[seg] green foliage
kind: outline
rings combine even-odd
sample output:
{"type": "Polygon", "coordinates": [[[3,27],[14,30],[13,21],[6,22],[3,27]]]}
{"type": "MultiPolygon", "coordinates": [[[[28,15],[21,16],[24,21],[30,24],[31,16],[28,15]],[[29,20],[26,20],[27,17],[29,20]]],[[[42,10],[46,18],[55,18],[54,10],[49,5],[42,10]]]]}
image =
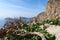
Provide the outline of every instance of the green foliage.
{"type": "MultiPolygon", "coordinates": [[[[44,23],[38,23],[34,24],[31,26],[25,26],[27,27],[23,26],[22,27],[20,26],[19,25],[20,29],[28,30],[26,31],[33,32],[40,32],[45,35],[46,39],[49,40],[55,40],[55,36],[54,36],[50,34],[45,30],[40,28],[39,26],[45,23],[43,22],[44,23]]],[[[39,36],[35,35],[31,36],[33,35],[28,35],[24,38],[19,40],[41,40],[41,38],[39,36]]],[[[19,39],[15,36],[9,35],[9,39],[10,38],[9,40],[14,40],[18,39],[17,40],[19,39]]],[[[51,21],[48,21],[49,20],[45,21],[46,23],[50,23],[51,21]]],[[[51,22],[55,22],[53,24],[57,23],[56,24],[58,23],[55,21],[53,21],[51,22]]],[[[17,35],[16,33],[15,35],[17,35]]]]}
{"type": "MultiPolygon", "coordinates": [[[[25,27],[23,26],[22,29],[24,29],[30,32],[41,32],[42,34],[44,34],[47,40],[54,40],[55,39],[53,35],[49,34],[47,31],[40,28],[39,26],[42,25],[42,23],[37,23],[32,25],[32,26],[25,27]]],[[[27,37],[28,39],[26,39],[24,38],[23,40],[38,40],[39,38],[38,36],[33,36],[33,37],[32,36],[29,36],[29,38],[27,37]],[[29,39],[30,38],[30,39],[29,39]]]]}
{"type": "Polygon", "coordinates": [[[48,23],[48,24],[52,22],[52,25],[60,25],[60,20],[45,20],[44,23],[48,23]]]}
{"type": "Polygon", "coordinates": [[[16,38],[9,34],[8,36],[8,40],[15,40],[16,38]]]}
{"type": "Polygon", "coordinates": [[[40,37],[36,35],[32,36],[33,35],[28,35],[24,38],[20,40],[40,40],[38,39],[42,40],[41,39],[40,37]]]}

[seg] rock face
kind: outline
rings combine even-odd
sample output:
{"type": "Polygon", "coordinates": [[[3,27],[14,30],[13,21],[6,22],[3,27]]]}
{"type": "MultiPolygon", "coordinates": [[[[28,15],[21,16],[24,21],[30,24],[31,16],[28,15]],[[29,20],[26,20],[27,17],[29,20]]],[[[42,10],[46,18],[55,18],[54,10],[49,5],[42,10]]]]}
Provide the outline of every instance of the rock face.
{"type": "Polygon", "coordinates": [[[55,35],[55,40],[60,40],[60,33],[59,29],[60,31],[60,26],[56,25],[45,24],[40,26],[39,27],[43,29],[44,29],[45,26],[47,28],[45,30],[49,33],[53,35],[55,35]]]}
{"type": "Polygon", "coordinates": [[[47,19],[54,19],[52,20],[59,19],[60,17],[60,0],[48,0],[48,2],[46,8],[47,19]]]}
{"type": "Polygon", "coordinates": [[[60,26],[50,25],[51,26],[46,29],[48,33],[49,32],[51,34],[55,35],[56,39],[54,40],[60,40],[60,33],[59,29],[60,31],[60,26]]]}
{"type": "Polygon", "coordinates": [[[46,20],[47,17],[46,12],[41,12],[43,13],[38,14],[37,18],[37,22],[44,22],[42,21],[46,20]]]}
{"type": "Polygon", "coordinates": [[[48,19],[51,20],[53,20],[60,19],[60,0],[48,0],[47,6],[46,7],[46,11],[39,14],[38,14],[36,18],[32,18],[35,19],[31,21],[38,20],[35,22],[41,22],[48,19]]]}
{"type": "Polygon", "coordinates": [[[42,22],[45,20],[46,20],[47,17],[46,12],[43,12],[39,14],[38,13],[37,17],[33,17],[28,24],[32,25],[33,24],[37,23],[42,22]]]}

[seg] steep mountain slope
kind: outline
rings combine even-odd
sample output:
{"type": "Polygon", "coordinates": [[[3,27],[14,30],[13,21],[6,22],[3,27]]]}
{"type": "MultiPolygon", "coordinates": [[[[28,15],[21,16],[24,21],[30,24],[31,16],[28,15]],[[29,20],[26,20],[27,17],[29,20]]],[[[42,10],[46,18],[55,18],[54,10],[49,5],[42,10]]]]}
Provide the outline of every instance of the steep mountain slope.
{"type": "Polygon", "coordinates": [[[46,10],[47,18],[50,19],[59,19],[60,17],[60,0],[48,0],[47,7],[46,5],[46,10]]]}
{"type": "Polygon", "coordinates": [[[48,0],[48,1],[45,12],[43,12],[37,15],[37,17],[36,18],[31,18],[34,19],[34,20],[31,20],[33,24],[33,21],[35,21],[35,22],[43,22],[44,20],[56,20],[56,19],[60,19],[60,0],[48,0]],[[36,20],[36,21],[35,20],[36,20]]]}

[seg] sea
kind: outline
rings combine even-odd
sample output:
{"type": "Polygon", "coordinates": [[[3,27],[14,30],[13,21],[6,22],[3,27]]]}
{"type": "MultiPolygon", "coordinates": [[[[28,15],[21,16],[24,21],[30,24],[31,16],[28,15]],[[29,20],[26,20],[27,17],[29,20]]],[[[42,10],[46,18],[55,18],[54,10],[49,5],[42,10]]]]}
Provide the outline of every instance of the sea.
{"type": "Polygon", "coordinates": [[[4,19],[0,19],[0,28],[4,28],[3,27],[6,21],[4,19]]]}

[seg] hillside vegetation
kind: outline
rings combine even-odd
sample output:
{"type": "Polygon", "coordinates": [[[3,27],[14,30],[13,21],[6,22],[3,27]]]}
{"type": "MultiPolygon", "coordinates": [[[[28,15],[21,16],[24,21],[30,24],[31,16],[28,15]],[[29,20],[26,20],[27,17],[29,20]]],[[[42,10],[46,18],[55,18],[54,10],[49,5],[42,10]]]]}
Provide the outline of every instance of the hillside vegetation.
{"type": "Polygon", "coordinates": [[[18,23],[20,22],[16,20],[15,22],[7,22],[9,23],[6,25],[6,28],[5,26],[3,30],[3,28],[0,29],[0,33],[1,37],[0,35],[1,40],[55,40],[55,35],[49,34],[45,29],[47,28],[43,28],[43,30],[40,26],[45,24],[48,23],[48,25],[51,21],[52,22],[51,25],[60,25],[60,21],[56,20],[55,21],[51,20],[47,20],[41,23],[36,23],[32,25],[23,24],[23,23],[22,22],[20,19],[21,22],[19,23],[22,23],[22,24],[20,24],[18,23]],[[18,25],[15,26],[14,23],[18,25]],[[8,25],[9,25],[8,27],[7,25],[8,25]],[[16,22],[17,21],[17,23],[16,22]]]}

